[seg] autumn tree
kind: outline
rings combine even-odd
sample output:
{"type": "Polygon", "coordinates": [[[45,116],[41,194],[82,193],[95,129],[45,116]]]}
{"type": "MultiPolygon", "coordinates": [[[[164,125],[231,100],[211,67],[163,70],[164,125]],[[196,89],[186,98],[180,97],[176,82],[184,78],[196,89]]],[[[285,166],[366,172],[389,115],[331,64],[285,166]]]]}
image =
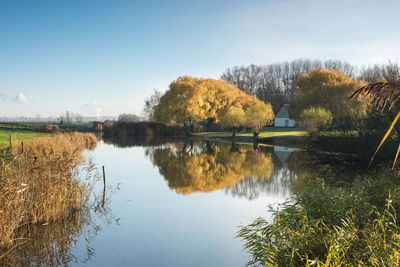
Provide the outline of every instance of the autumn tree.
{"type": "Polygon", "coordinates": [[[244,123],[245,127],[251,128],[253,131],[254,139],[257,139],[260,132],[263,127],[267,125],[271,125],[273,122],[274,117],[274,113],[270,104],[266,104],[261,101],[249,107],[245,112],[245,118],[244,123]]]}
{"type": "Polygon", "coordinates": [[[245,121],[245,114],[243,108],[231,107],[227,109],[227,110],[222,116],[220,120],[220,123],[223,127],[232,129],[233,133],[233,138],[236,134],[236,132],[240,127],[244,125],[245,121]]]}
{"type": "Polygon", "coordinates": [[[332,70],[341,70],[348,76],[355,77],[356,71],[356,66],[351,65],[350,63],[338,60],[325,60],[327,61],[304,59],[299,59],[295,60],[265,65],[256,65],[252,64],[247,66],[236,66],[228,69],[222,74],[221,79],[234,84],[241,90],[250,95],[255,95],[261,100],[272,104],[274,111],[277,111],[284,104],[292,103],[294,99],[294,88],[292,84],[300,75],[307,73],[314,68],[324,68],[332,70]]]}
{"type": "Polygon", "coordinates": [[[317,69],[313,69],[307,74],[301,75],[294,83],[296,98],[295,102],[290,107],[291,114],[297,119],[300,119],[301,112],[306,109],[317,106],[328,110],[332,113],[334,124],[341,126],[354,126],[360,119],[366,115],[368,104],[357,101],[348,101],[348,99],[354,91],[356,89],[361,87],[366,84],[362,81],[355,80],[345,75],[343,72],[319,68],[317,69]]]}
{"type": "Polygon", "coordinates": [[[186,124],[193,124],[198,121],[203,120],[209,120],[213,119],[218,122],[230,107],[244,110],[257,103],[263,103],[254,96],[250,96],[239,90],[236,86],[224,81],[212,79],[202,79],[185,76],[179,78],[170,84],[170,88],[160,99],[160,103],[155,107],[154,118],[158,121],[171,122],[169,121],[180,122],[186,124]]]}

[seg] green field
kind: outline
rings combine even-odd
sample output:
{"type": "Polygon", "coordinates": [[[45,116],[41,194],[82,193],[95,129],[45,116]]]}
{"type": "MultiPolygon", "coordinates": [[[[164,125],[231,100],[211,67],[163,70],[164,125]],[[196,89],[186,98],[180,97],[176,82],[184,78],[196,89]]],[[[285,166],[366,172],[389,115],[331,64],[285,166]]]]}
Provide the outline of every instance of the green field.
{"type": "Polygon", "coordinates": [[[47,124],[52,124],[56,125],[61,129],[68,129],[72,131],[89,131],[93,125],[89,123],[81,124],[71,124],[43,123],[14,123],[0,122],[0,129],[22,129],[27,128],[30,130],[37,130],[42,126],[49,125],[47,124]]]}
{"type": "MultiPolygon", "coordinates": [[[[266,127],[261,130],[261,131],[259,135],[259,138],[282,137],[289,136],[304,136],[308,133],[304,131],[296,128],[280,128],[270,127],[266,127]]],[[[205,132],[201,133],[193,134],[200,137],[228,137],[232,136],[232,132],[205,132]]],[[[236,136],[241,137],[253,137],[253,133],[251,132],[241,131],[236,134],[236,136]]]]}
{"type": "Polygon", "coordinates": [[[17,143],[24,142],[28,142],[36,138],[41,137],[48,136],[51,134],[44,133],[40,133],[32,131],[24,130],[14,130],[0,129],[0,150],[2,150],[8,147],[9,145],[9,138],[11,134],[12,143],[19,142],[17,143]]]}

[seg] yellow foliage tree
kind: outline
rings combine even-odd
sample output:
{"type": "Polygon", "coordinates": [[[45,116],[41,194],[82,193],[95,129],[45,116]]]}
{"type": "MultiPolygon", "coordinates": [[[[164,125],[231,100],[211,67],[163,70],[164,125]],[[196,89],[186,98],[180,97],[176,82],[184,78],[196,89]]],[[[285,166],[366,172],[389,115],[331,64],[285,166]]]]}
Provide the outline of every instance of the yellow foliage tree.
{"type": "Polygon", "coordinates": [[[271,125],[273,122],[274,117],[274,113],[270,104],[266,104],[260,101],[259,102],[249,107],[245,112],[245,121],[244,125],[247,127],[252,129],[253,131],[254,138],[257,139],[260,132],[263,127],[267,125],[271,125]]]}
{"type": "Polygon", "coordinates": [[[295,81],[293,85],[295,89],[296,99],[294,103],[290,106],[291,112],[298,120],[302,111],[308,108],[317,106],[331,111],[334,122],[344,125],[349,125],[360,121],[360,119],[366,115],[368,105],[359,101],[348,101],[348,99],[356,89],[365,85],[365,82],[353,79],[347,76],[342,71],[329,70],[321,68],[313,69],[307,74],[303,74],[295,81]]]}
{"type": "Polygon", "coordinates": [[[219,121],[224,115],[228,114],[228,110],[232,108],[239,112],[238,110],[244,110],[248,109],[254,105],[263,103],[254,96],[250,96],[237,88],[236,86],[224,81],[212,79],[207,79],[185,76],[179,78],[171,83],[168,90],[160,99],[160,103],[156,106],[154,114],[154,120],[168,122],[181,122],[187,124],[192,124],[201,120],[208,120],[212,119],[219,121]]]}
{"type": "Polygon", "coordinates": [[[224,113],[220,119],[220,124],[225,128],[231,128],[233,131],[233,137],[235,136],[236,132],[240,127],[244,125],[245,121],[245,114],[243,109],[234,106],[230,106],[224,113]]]}

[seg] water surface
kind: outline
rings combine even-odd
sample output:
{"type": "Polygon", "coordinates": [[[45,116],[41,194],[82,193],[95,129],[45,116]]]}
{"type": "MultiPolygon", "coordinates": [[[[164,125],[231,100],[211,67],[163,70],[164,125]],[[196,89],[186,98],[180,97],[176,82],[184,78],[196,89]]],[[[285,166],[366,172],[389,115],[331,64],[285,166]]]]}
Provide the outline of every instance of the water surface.
{"type": "MultiPolygon", "coordinates": [[[[247,259],[240,240],[235,238],[240,225],[249,223],[261,216],[268,218],[267,206],[282,202],[287,198],[291,191],[290,187],[295,175],[289,170],[285,161],[292,150],[265,148],[255,151],[252,146],[234,145],[227,143],[211,143],[196,141],[190,143],[181,142],[152,147],[119,147],[101,142],[91,156],[97,164],[105,166],[107,182],[115,187],[119,184],[120,189],[112,196],[111,209],[120,220],[116,223],[100,222],[102,229],[90,243],[95,255],[83,265],[88,266],[234,266],[244,266],[247,259]]],[[[87,242],[81,241],[73,251],[79,261],[74,264],[82,265],[81,259],[85,258],[87,242]]]]}

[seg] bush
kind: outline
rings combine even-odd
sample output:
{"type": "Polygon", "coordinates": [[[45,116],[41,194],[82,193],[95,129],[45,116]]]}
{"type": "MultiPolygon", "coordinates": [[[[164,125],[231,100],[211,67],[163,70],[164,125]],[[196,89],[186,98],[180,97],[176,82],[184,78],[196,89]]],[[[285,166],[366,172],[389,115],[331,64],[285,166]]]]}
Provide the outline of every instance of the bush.
{"type": "Polygon", "coordinates": [[[60,132],[60,128],[56,125],[50,124],[46,124],[48,125],[44,125],[40,127],[39,127],[38,131],[42,133],[58,133],[60,132]]]}
{"type": "Polygon", "coordinates": [[[380,176],[358,181],[354,187],[348,188],[332,188],[325,185],[322,181],[311,183],[301,195],[294,195],[292,199],[281,206],[273,215],[271,224],[261,217],[249,225],[242,227],[238,234],[245,242],[245,248],[251,252],[252,260],[248,263],[255,265],[288,266],[307,266],[311,265],[320,266],[398,266],[400,259],[400,225],[396,214],[400,213],[400,185],[397,177],[389,176],[380,176]]]}
{"type": "Polygon", "coordinates": [[[318,136],[318,134],[320,131],[328,129],[332,124],[332,116],[331,112],[323,108],[317,107],[310,107],[310,108],[303,110],[300,115],[300,127],[304,128],[307,131],[314,137],[318,136]]]}

